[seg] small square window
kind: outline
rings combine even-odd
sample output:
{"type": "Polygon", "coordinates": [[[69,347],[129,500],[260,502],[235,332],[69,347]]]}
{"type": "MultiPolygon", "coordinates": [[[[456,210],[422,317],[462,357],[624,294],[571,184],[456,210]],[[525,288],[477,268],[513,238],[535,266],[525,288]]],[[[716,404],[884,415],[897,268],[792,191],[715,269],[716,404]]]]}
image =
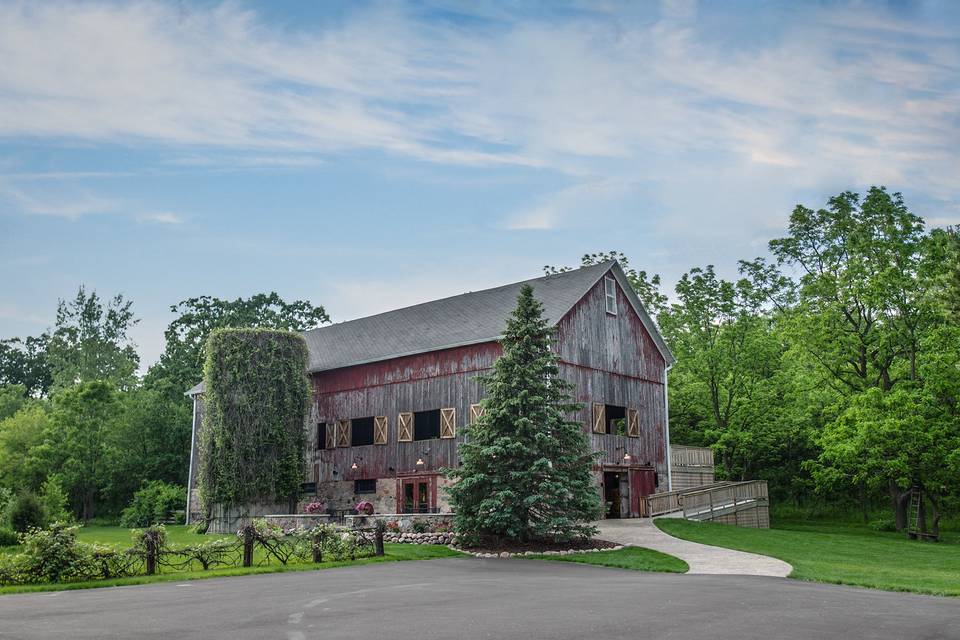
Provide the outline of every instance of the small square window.
{"type": "Polygon", "coordinates": [[[359,479],[354,481],[355,483],[355,488],[354,490],[355,494],[371,494],[376,493],[376,479],[359,479]]]}
{"type": "Polygon", "coordinates": [[[617,315],[617,297],[616,282],[614,278],[610,276],[606,276],[604,279],[605,283],[605,296],[606,312],[613,315],[617,315]]]}

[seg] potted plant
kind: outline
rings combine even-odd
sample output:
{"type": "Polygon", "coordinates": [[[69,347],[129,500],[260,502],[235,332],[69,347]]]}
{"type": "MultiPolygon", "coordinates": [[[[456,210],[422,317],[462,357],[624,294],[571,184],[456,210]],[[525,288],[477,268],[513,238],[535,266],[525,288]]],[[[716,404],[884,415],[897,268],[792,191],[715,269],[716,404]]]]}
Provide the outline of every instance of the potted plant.
{"type": "Polygon", "coordinates": [[[325,505],[321,502],[316,501],[310,503],[305,506],[304,511],[308,514],[314,515],[319,514],[323,514],[326,510],[325,505]]]}
{"type": "Polygon", "coordinates": [[[368,501],[364,500],[358,503],[355,507],[355,511],[360,515],[369,516],[374,513],[374,507],[372,503],[368,501]]]}

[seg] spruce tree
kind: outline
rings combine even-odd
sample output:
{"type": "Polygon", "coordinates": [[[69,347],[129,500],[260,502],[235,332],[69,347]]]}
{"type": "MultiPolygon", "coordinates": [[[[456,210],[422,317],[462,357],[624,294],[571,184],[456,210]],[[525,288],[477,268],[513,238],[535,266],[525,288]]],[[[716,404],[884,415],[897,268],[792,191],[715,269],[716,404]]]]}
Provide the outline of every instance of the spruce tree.
{"type": "Polygon", "coordinates": [[[456,481],[449,491],[458,533],[467,539],[491,538],[524,541],[541,539],[562,542],[596,533],[591,521],[601,517],[601,502],[590,471],[595,461],[581,424],[567,418],[582,407],[571,398],[572,385],[559,377],[558,358],[550,349],[552,331],[530,286],[524,284],[502,340],[503,354],[495,363],[491,373],[480,378],[487,391],[483,414],[466,430],[466,442],[459,447],[460,467],[447,473],[456,481]]]}

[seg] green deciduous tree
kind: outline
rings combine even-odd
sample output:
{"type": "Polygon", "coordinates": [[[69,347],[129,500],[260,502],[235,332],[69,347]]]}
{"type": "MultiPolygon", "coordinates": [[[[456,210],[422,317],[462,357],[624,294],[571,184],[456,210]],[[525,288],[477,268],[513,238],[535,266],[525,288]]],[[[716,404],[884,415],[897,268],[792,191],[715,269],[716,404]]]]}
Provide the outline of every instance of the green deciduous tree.
{"type": "Polygon", "coordinates": [[[42,453],[42,445],[49,429],[50,421],[46,408],[39,404],[33,404],[22,408],[13,415],[0,421],[0,484],[16,491],[27,489],[35,491],[39,489],[49,470],[49,465],[42,453]]]}
{"type": "Polygon", "coordinates": [[[467,438],[460,448],[460,467],[447,473],[457,482],[449,490],[458,530],[467,536],[491,536],[516,540],[545,539],[561,541],[592,534],[596,529],[589,523],[602,515],[599,495],[590,472],[596,457],[590,452],[583,426],[566,417],[580,408],[571,398],[569,384],[560,379],[556,355],[550,351],[551,328],[542,315],[542,305],[535,299],[531,286],[523,286],[516,307],[508,322],[502,343],[504,353],[495,363],[492,373],[481,378],[488,394],[483,415],[467,429],[467,438]]]}
{"type": "Polygon", "coordinates": [[[110,458],[109,443],[110,434],[123,417],[123,406],[113,385],[109,382],[97,380],[80,384],[55,394],[51,425],[45,438],[43,455],[49,460],[51,469],[56,469],[60,480],[71,497],[76,514],[85,521],[95,516],[100,495],[108,484],[111,472],[108,462],[110,458]]]}
{"type": "Polygon", "coordinates": [[[30,396],[45,396],[52,385],[52,372],[47,356],[47,349],[50,337],[46,332],[38,336],[29,336],[23,339],[15,338],[0,341],[0,385],[22,385],[30,396]]]}
{"type": "Polygon", "coordinates": [[[159,361],[148,373],[145,381],[148,386],[160,377],[172,383],[172,388],[181,393],[203,378],[204,353],[203,348],[208,338],[216,328],[260,328],[299,332],[314,328],[329,321],[329,317],[322,306],[315,306],[304,300],[285,301],[276,292],[256,294],[246,299],[226,300],[210,296],[202,296],[182,301],[171,307],[171,311],[179,316],[170,323],[165,332],[166,347],[159,361]]]}
{"type": "Polygon", "coordinates": [[[57,389],[64,389],[76,384],[98,380],[108,381],[121,389],[131,388],[136,381],[136,371],[140,360],[135,347],[129,339],[128,332],[138,321],[132,313],[132,302],[124,300],[123,295],[117,295],[104,306],[95,290],[88,295],[82,285],[75,298],[69,302],[61,300],[58,305],[55,329],[47,346],[47,358],[52,372],[53,386],[57,389]]]}

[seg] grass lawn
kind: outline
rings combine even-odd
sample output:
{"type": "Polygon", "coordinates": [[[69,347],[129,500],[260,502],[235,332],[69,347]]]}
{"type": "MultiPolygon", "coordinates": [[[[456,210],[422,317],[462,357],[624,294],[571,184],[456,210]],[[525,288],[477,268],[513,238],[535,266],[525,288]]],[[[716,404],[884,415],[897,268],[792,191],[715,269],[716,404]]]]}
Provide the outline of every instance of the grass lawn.
{"type": "MultiPolygon", "coordinates": [[[[200,570],[162,573],[152,576],[137,576],[113,579],[68,583],[21,585],[0,587],[0,594],[40,591],[55,591],[153,583],[159,582],[182,581],[230,576],[296,571],[309,571],[348,566],[354,566],[395,561],[418,560],[458,556],[463,555],[442,545],[418,545],[386,543],[384,557],[361,558],[353,561],[325,561],[319,564],[306,563],[282,565],[278,563],[263,566],[218,568],[206,571],[200,570]]],[[[126,548],[132,545],[130,530],[118,527],[92,526],[81,528],[78,534],[79,541],[109,545],[119,548],[126,548]]],[[[170,546],[184,545],[219,538],[231,538],[234,536],[209,536],[192,533],[187,526],[167,526],[167,541],[170,546]]],[[[18,547],[5,547],[4,552],[15,552],[18,547]]],[[[260,559],[259,549],[255,561],[260,559]]]]}
{"type": "Polygon", "coordinates": [[[565,556],[529,556],[529,558],[556,561],[581,563],[643,571],[685,573],[689,568],[686,562],[673,556],[649,549],[637,547],[626,547],[620,550],[576,554],[565,556]]]}
{"type": "Polygon", "coordinates": [[[905,591],[938,595],[960,596],[960,541],[953,535],[938,543],[911,541],[902,533],[877,532],[863,525],[792,520],[776,522],[772,529],[749,529],[720,524],[694,522],[670,518],[662,518],[654,521],[660,529],[679,538],[712,545],[767,555],[786,561],[794,567],[790,577],[802,580],[861,586],[894,591],[905,591]]]}

